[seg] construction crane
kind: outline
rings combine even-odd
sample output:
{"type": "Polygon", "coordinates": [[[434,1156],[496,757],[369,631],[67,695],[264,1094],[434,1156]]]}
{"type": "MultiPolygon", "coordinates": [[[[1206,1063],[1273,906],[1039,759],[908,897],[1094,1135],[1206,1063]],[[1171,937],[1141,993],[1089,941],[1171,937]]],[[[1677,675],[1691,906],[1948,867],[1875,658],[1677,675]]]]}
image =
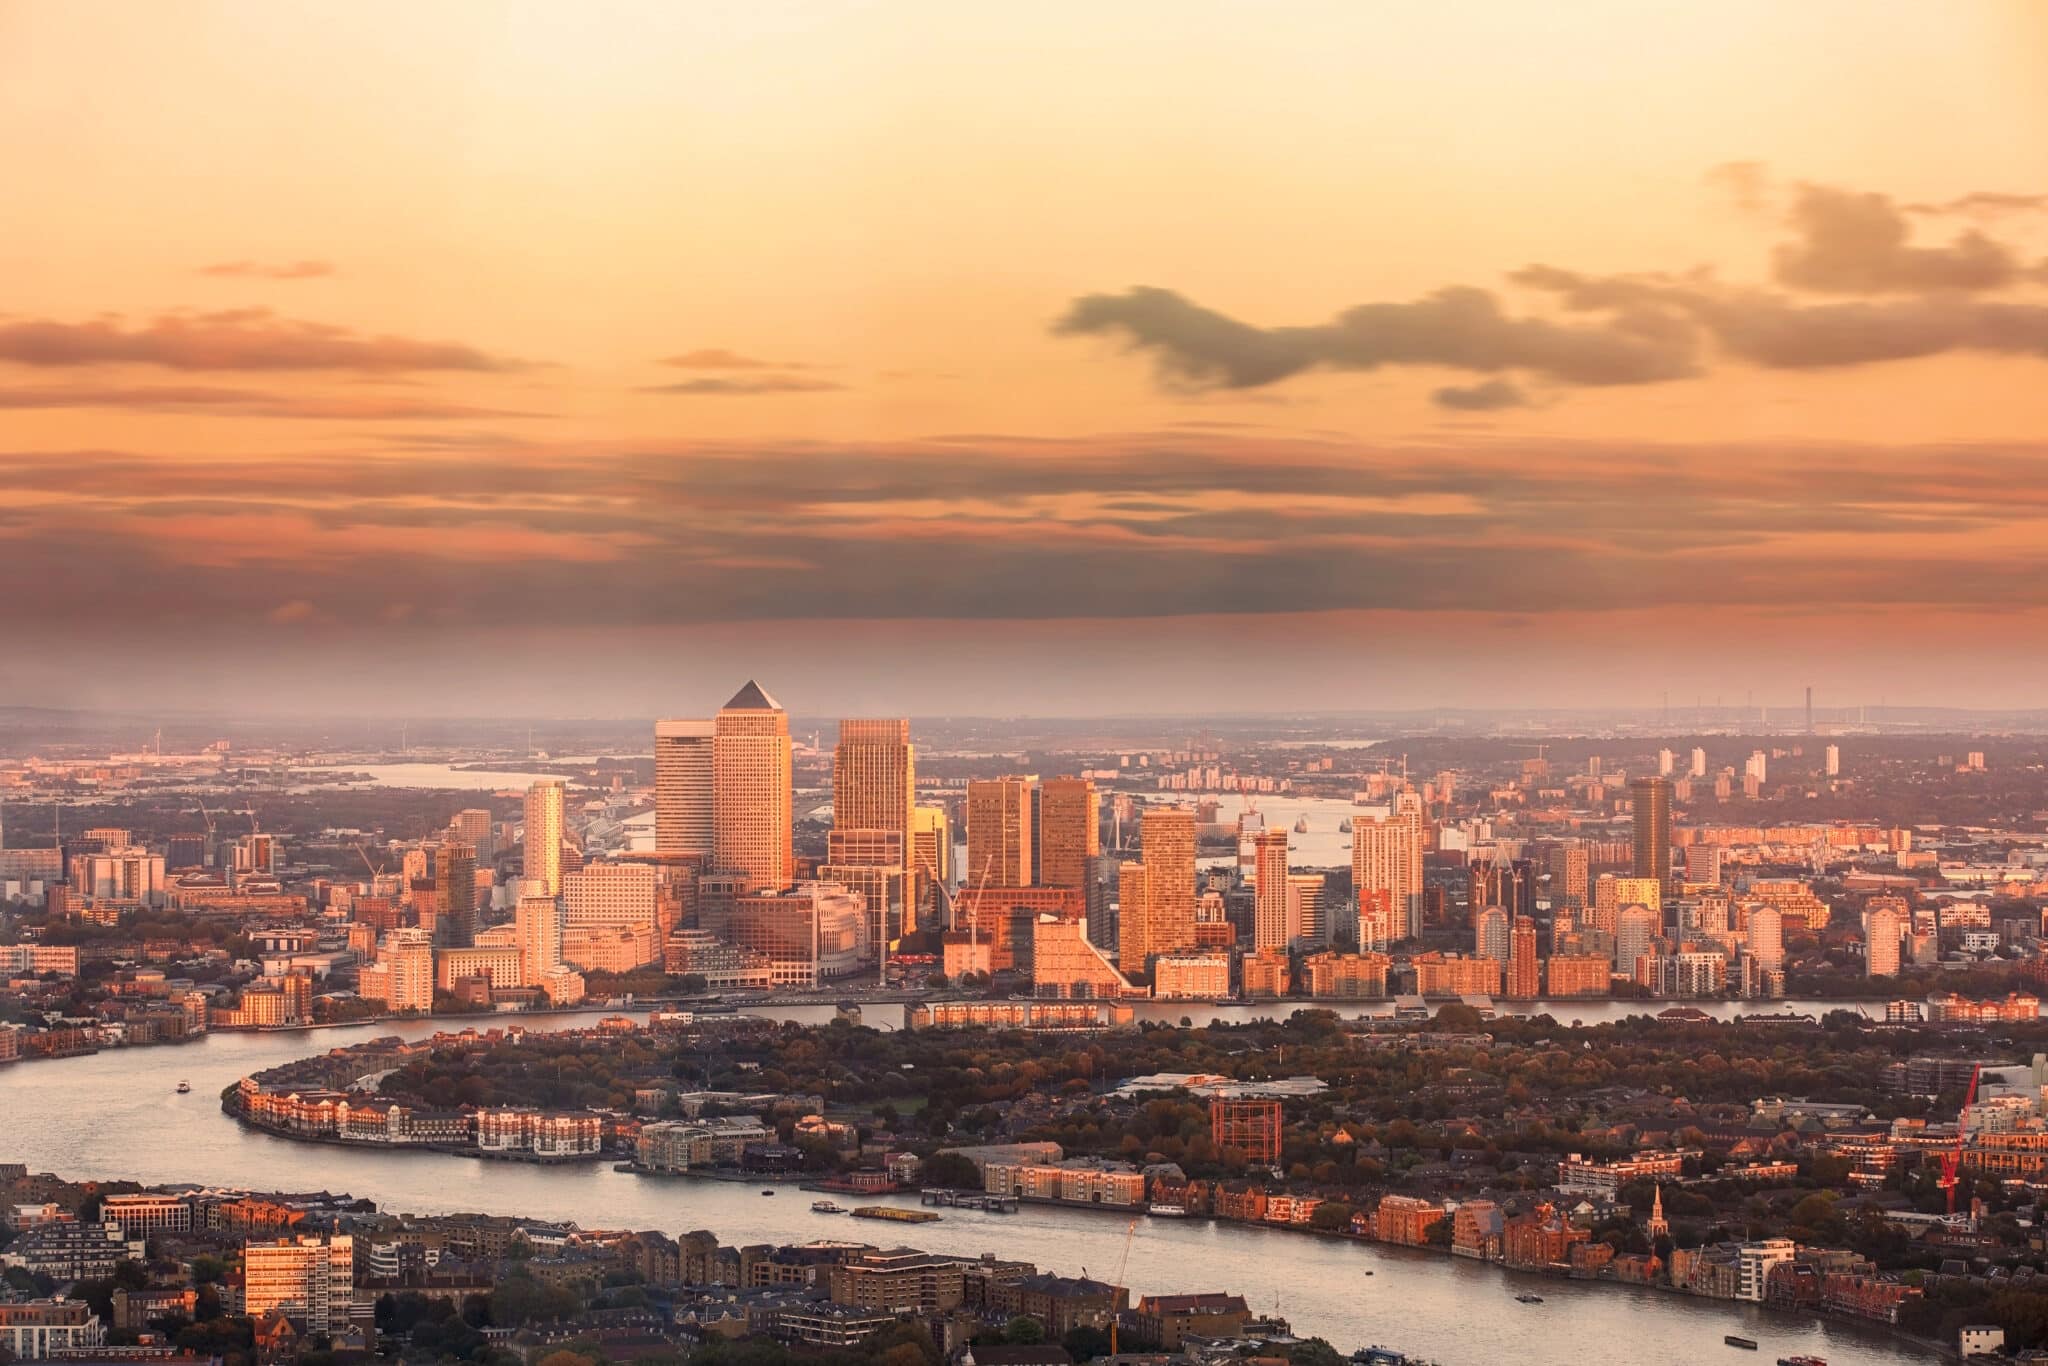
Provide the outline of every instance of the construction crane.
{"type": "Polygon", "coordinates": [[[374,879],[382,874],[383,870],[372,863],[362,842],[358,841],[354,846],[374,879]]]}
{"type": "Polygon", "coordinates": [[[1957,1187],[1967,1133],[1968,1115],[1974,1105],[1981,1075],[1981,1064],[1975,1064],[1973,1068],[1966,1096],[1958,1115],[1956,1139],[1952,1146],[1939,1151],[1940,1173],[1938,1184],[1945,1191],[1947,1212],[1952,1216],[1955,1212],[1957,1187]]]}
{"type": "Polygon", "coordinates": [[[1112,1314],[1110,1328],[1110,1354],[1112,1358],[1118,1355],[1120,1314],[1114,1307],[1114,1289],[1124,1287],[1128,1262],[1135,1234],[1140,1221],[1139,1217],[1133,1217],[1128,1225],[1115,1279],[1112,1283],[1112,1314]]]}

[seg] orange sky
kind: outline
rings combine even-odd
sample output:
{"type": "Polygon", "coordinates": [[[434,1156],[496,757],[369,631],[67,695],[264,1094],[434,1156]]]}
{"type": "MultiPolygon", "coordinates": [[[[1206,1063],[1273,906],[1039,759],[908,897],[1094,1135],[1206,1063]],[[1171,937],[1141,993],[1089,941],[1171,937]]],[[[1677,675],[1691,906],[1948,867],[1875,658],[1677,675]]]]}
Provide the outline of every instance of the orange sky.
{"type": "Polygon", "coordinates": [[[85,684],[55,660],[115,624],[153,647],[200,641],[228,673],[164,684],[174,700],[434,711],[458,680],[476,708],[632,714],[778,661],[791,705],[958,710],[964,658],[991,661],[978,695],[1000,710],[1128,710],[1136,688],[1167,709],[1242,708],[1247,679],[1182,663],[1238,631],[1316,665],[1272,686],[1276,705],[1389,706],[1441,701],[1619,702],[1813,682],[1839,699],[2016,704],[2035,699],[2000,666],[2048,605],[2048,11],[2031,1],[1465,4],[237,4],[0,0],[0,563],[54,587],[10,598],[0,627],[53,648],[0,661],[0,698],[125,703],[118,678],[85,684]],[[1443,646],[1498,621],[1539,625],[1514,679],[1435,678],[1443,646]],[[592,630],[622,657],[610,680],[466,666],[592,630]],[[1932,629],[1967,643],[1960,675],[1900,681],[1885,660],[1899,635],[1932,629]],[[1124,642],[1116,662],[1019,664],[1017,643],[1124,642]],[[951,655],[906,673],[900,635],[951,655]]]}

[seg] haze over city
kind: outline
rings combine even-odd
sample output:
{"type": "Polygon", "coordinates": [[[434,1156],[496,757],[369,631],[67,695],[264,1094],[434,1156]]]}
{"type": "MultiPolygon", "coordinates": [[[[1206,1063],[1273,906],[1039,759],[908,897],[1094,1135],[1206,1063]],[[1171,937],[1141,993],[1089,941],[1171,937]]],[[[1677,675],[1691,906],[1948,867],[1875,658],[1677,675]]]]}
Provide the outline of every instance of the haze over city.
{"type": "Polygon", "coordinates": [[[2036,4],[1381,5],[347,5],[17,3],[0,4],[0,161],[16,189],[0,249],[0,548],[9,572],[0,698],[17,704],[283,713],[649,716],[759,674],[799,711],[1042,715],[1739,701],[2028,708],[2047,607],[2041,433],[2048,428],[2048,13],[2036,4]]]}

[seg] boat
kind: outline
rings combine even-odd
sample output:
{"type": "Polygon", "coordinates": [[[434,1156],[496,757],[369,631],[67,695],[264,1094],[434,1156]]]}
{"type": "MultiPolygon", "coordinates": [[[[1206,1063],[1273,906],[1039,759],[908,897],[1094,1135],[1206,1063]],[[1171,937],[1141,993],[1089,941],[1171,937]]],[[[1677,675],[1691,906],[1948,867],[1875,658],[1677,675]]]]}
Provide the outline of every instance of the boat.
{"type": "Polygon", "coordinates": [[[760,1193],[762,1196],[769,1197],[775,1196],[777,1193],[773,1188],[763,1188],[760,1193]]]}
{"type": "Polygon", "coordinates": [[[1778,1358],[1778,1366],[1827,1366],[1825,1359],[1820,1357],[1808,1354],[1798,1354],[1787,1357],[1778,1358]]]}
{"type": "Polygon", "coordinates": [[[1732,1334],[1724,1335],[1724,1342],[1728,1345],[1748,1350],[1758,1350],[1759,1343],[1754,1339],[1732,1334]]]}
{"type": "Polygon", "coordinates": [[[925,1223],[935,1221],[943,1217],[933,1211],[889,1206],[862,1206],[849,1211],[853,1217],[909,1223],[925,1223]]]}
{"type": "Polygon", "coordinates": [[[846,1212],[846,1208],[829,1199],[815,1201],[811,1207],[813,1212],[824,1214],[840,1214],[846,1212]]]}
{"type": "Polygon", "coordinates": [[[1175,1204],[1164,1204],[1156,1203],[1148,1206],[1148,1214],[1158,1217],[1181,1218],[1187,1217],[1187,1210],[1182,1206],[1175,1204]]]}
{"type": "Polygon", "coordinates": [[[189,1094],[192,1089],[191,1084],[185,1080],[181,1080],[177,1085],[175,1089],[177,1094],[189,1094]]]}
{"type": "Polygon", "coordinates": [[[1515,1296],[1516,1302],[1527,1304],[1539,1304],[1544,1302],[1542,1296],[1530,1293],[1523,1293],[1515,1296]]]}

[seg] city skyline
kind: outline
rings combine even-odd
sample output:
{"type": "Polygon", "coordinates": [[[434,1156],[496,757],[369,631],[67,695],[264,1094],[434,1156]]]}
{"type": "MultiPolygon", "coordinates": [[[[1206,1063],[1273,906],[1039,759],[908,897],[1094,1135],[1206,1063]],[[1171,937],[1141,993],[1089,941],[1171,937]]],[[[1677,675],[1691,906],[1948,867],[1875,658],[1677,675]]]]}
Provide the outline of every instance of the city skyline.
{"type": "Polygon", "coordinates": [[[1738,698],[1794,678],[1834,704],[2024,706],[2043,597],[2048,115],[2040,100],[2048,21],[2035,5],[1732,4],[1688,14],[1600,0],[1559,16],[1475,1],[1421,11],[1210,4],[1010,15],[929,5],[890,25],[855,6],[363,6],[316,15],[227,0],[146,11],[13,0],[0,15],[0,156],[39,192],[9,223],[10,310],[0,321],[0,539],[36,590],[7,596],[0,694],[23,704],[418,715],[458,694],[475,715],[662,715],[733,676],[771,676],[813,713],[1089,715],[1243,709],[1653,705],[1662,693],[1738,698]],[[112,638],[207,669],[78,669],[112,638]],[[1932,677],[1898,669],[1902,643],[1931,633],[1959,666],[1932,677]],[[1456,655],[1517,660],[1513,675],[1443,666],[1456,655]]]}

